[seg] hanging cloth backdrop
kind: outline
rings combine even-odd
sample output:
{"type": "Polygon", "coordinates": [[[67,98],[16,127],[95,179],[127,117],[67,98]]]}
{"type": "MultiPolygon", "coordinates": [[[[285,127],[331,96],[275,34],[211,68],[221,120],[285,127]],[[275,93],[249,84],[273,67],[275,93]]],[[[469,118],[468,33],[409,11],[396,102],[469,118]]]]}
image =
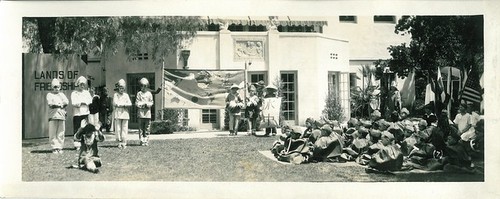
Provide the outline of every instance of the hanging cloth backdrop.
{"type": "Polygon", "coordinates": [[[271,97],[269,98],[264,98],[262,106],[262,110],[261,112],[262,116],[262,120],[260,124],[260,128],[265,128],[278,127],[279,125],[279,116],[281,108],[281,97],[271,97]]]}
{"type": "Polygon", "coordinates": [[[225,70],[216,71],[198,70],[180,70],[164,69],[164,92],[165,108],[180,108],[203,109],[221,109],[225,108],[225,99],[228,94],[230,85],[237,84],[240,88],[240,96],[243,97],[244,77],[244,70],[235,70],[231,71],[225,70]]]}

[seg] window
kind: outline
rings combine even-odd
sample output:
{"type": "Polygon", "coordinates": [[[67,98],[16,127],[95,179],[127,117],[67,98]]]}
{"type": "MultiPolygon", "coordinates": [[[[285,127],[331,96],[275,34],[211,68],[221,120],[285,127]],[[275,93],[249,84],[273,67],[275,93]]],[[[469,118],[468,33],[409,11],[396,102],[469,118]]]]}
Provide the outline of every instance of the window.
{"type": "Polygon", "coordinates": [[[282,91],[284,99],[283,97],[282,102],[283,100],[282,106],[283,106],[282,110],[285,120],[290,120],[295,122],[296,116],[296,104],[297,106],[296,99],[297,92],[296,87],[297,83],[296,78],[296,73],[294,72],[281,72],[281,78],[283,85],[282,91]]]}
{"type": "Polygon", "coordinates": [[[261,25],[255,26],[257,25],[252,25],[248,27],[248,31],[251,32],[263,32],[267,31],[265,26],[261,25]]]}
{"type": "Polygon", "coordinates": [[[357,86],[357,79],[360,79],[358,78],[356,73],[350,73],[349,75],[350,83],[350,87],[352,88],[357,86]]]}
{"type": "Polygon", "coordinates": [[[357,17],[355,16],[339,16],[339,21],[342,23],[357,23],[357,17]]]}
{"type": "Polygon", "coordinates": [[[216,124],[217,122],[217,110],[215,109],[202,109],[202,123],[207,124],[207,123],[216,124]]]}
{"type": "Polygon", "coordinates": [[[350,115],[350,89],[349,85],[350,79],[349,73],[341,73],[340,76],[340,83],[339,85],[340,93],[339,97],[343,111],[344,119],[349,117],[350,115]]]}
{"type": "Polygon", "coordinates": [[[231,31],[244,31],[244,26],[240,24],[238,25],[232,24],[228,26],[228,30],[231,31]]]}
{"type": "Polygon", "coordinates": [[[396,16],[387,16],[381,15],[377,15],[373,17],[374,21],[374,22],[387,23],[394,23],[396,22],[395,17],[396,16]]]}
{"type": "MultiPolygon", "coordinates": [[[[265,72],[249,72],[249,80],[250,84],[253,84],[258,82],[262,80],[263,81],[267,84],[266,76],[265,72]]],[[[257,90],[257,94],[258,96],[262,96],[263,92],[263,88],[256,88],[257,90]]]]}
{"type": "Polygon", "coordinates": [[[350,111],[349,107],[350,102],[349,101],[350,90],[349,85],[350,81],[350,77],[349,73],[328,72],[328,92],[333,94],[338,97],[338,98],[343,110],[344,119],[350,115],[349,111],[350,111]]]}
{"type": "Polygon", "coordinates": [[[207,30],[210,31],[218,31],[220,30],[220,26],[219,24],[209,23],[211,24],[207,25],[207,30]]]}
{"type": "Polygon", "coordinates": [[[249,72],[250,78],[250,83],[252,84],[262,80],[262,81],[266,82],[265,74],[263,72],[255,73],[249,72]]]}
{"type": "Polygon", "coordinates": [[[138,53],[134,55],[133,54],[132,60],[148,60],[148,53],[138,53]]]}
{"type": "Polygon", "coordinates": [[[329,72],[328,77],[328,92],[331,93],[335,93],[338,97],[338,86],[339,88],[338,73],[336,72],[329,72]]]}

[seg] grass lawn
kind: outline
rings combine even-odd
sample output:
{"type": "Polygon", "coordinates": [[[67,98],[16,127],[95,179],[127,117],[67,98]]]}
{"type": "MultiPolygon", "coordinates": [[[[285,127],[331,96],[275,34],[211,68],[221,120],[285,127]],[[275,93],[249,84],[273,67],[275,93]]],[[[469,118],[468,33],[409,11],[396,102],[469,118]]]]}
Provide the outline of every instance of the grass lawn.
{"type": "MultiPolygon", "coordinates": [[[[99,143],[99,149],[103,164],[98,174],[76,169],[67,169],[66,167],[72,164],[76,164],[77,152],[71,149],[72,143],[66,140],[64,154],[52,154],[47,140],[45,139],[38,143],[24,143],[22,149],[22,181],[29,181],[221,181],[274,182],[353,182],[394,181],[398,182],[413,181],[423,182],[432,181],[448,181],[452,182],[461,181],[484,181],[484,172],[473,174],[447,173],[408,173],[392,175],[365,173],[364,168],[352,163],[315,163],[299,165],[286,165],[270,160],[258,152],[269,149],[276,138],[272,137],[257,137],[251,136],[233,137],[222,136],[214,138],[192,139],[150,140],[150,147],[138,146],[138,140],[129,141],[128,149],[122,150],[118,149],[116,140],[99,143]]],[[[483,172],[483,165],[478,165],[483,172]]]]}

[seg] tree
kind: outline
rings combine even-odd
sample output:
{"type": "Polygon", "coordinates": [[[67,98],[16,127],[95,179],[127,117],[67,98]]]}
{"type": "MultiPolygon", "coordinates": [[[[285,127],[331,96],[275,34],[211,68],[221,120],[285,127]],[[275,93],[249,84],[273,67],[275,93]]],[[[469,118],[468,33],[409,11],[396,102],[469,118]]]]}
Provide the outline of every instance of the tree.
{"type": "Polygon", "coordinates": [[[415,72],[416,82],[416,99],[423,99],[426,82],[437,78],[437,68],[449,66],[460,69],[462,78],[467,73],[472,70],[482,73],[483,69],[483,59],[484,55],[483,50],[483,16],[404,16],[398,22],[395,29],[395,34],[411,34],[411,42],[408,44],[404,43],[396,46],[390,46],[388,49],[392,58],[386,60],[386,65],[400,77],[407,77],[410,71],[415,72]]]}
{"type": "Polygon", "coordinates": [[[169,55],[188,44],[203,24],[199,17],[168,16],[150,17],[127,16],[125,17],[49,17],[23,18],[23,43],[27,52],[38,53],[51,53],[57,55],[66,55],[73,54],[86,55],[90,54],[102,57],[104,58],[117,52],[119,48],[123,48],[129,59],[139,52],[147,52],[151,57],[154,62],[161,62],[169,55]]]}

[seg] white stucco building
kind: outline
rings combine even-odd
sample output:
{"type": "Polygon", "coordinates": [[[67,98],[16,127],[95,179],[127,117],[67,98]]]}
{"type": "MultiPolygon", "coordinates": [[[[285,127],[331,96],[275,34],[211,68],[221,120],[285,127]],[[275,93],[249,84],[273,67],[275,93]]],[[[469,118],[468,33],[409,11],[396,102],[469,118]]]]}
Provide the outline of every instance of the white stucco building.
{"type": "MultiPolygon", "coordinates": [[[[146,53],[139,53],[134,60],[128,61],[123,51],[105,60],[95,57],[89,57],[85,69],[85,74],[92,77],[92,86],[106,86],[113,93],[114,84],[120,79],[126,80],[129,95],[133,98],[138,89],[137,80],[143,77],[148,77],[152,88],[162,87],[163,79],[163,69],[184,69],[184,63],[180,55],[181,50],[189,50],[188,68],[194,70],[243,70],[246,62],[252,62],[248,67],[247,79],[251,84],[263,79],[267,84],[274,82],[277,78],[283,80],[285,92],[284,116],[287,123],[293,125],[303,125],[307,117],[319,118],[325,104],[325,99],[329,92],[333,92],[339,97],[346,120],[350,117],[350,86],[362,86],[363,82],[359,69],[362,65],[371,64],[376,60],[390,58],[386,47],[409,41],[409,37],[395,34],[394,27],[399,18],[395,16],[343,16],[321,17],[293,17],[289,16],[269,17],[202,17],[207,24],[206,31],[199,31],[191,43],[184,49],[179,49],[175,55],[170,55],[163,64],[154,64],[146,53]],[[249,53],[256,45],[260,50],[249,53]],[[246,48],[240,45],[248,44],[246,48]]],[[[224,109],[189,109],[187,113],[189,120],[188,125],[199,130],[221,129],[224,125],[224,109]]],[[[163,92],[155,95],[154,112],[164,108],[163,92]]],[[[136,119],[131,114],[130,127],[136,126],[136,119]]]]}

